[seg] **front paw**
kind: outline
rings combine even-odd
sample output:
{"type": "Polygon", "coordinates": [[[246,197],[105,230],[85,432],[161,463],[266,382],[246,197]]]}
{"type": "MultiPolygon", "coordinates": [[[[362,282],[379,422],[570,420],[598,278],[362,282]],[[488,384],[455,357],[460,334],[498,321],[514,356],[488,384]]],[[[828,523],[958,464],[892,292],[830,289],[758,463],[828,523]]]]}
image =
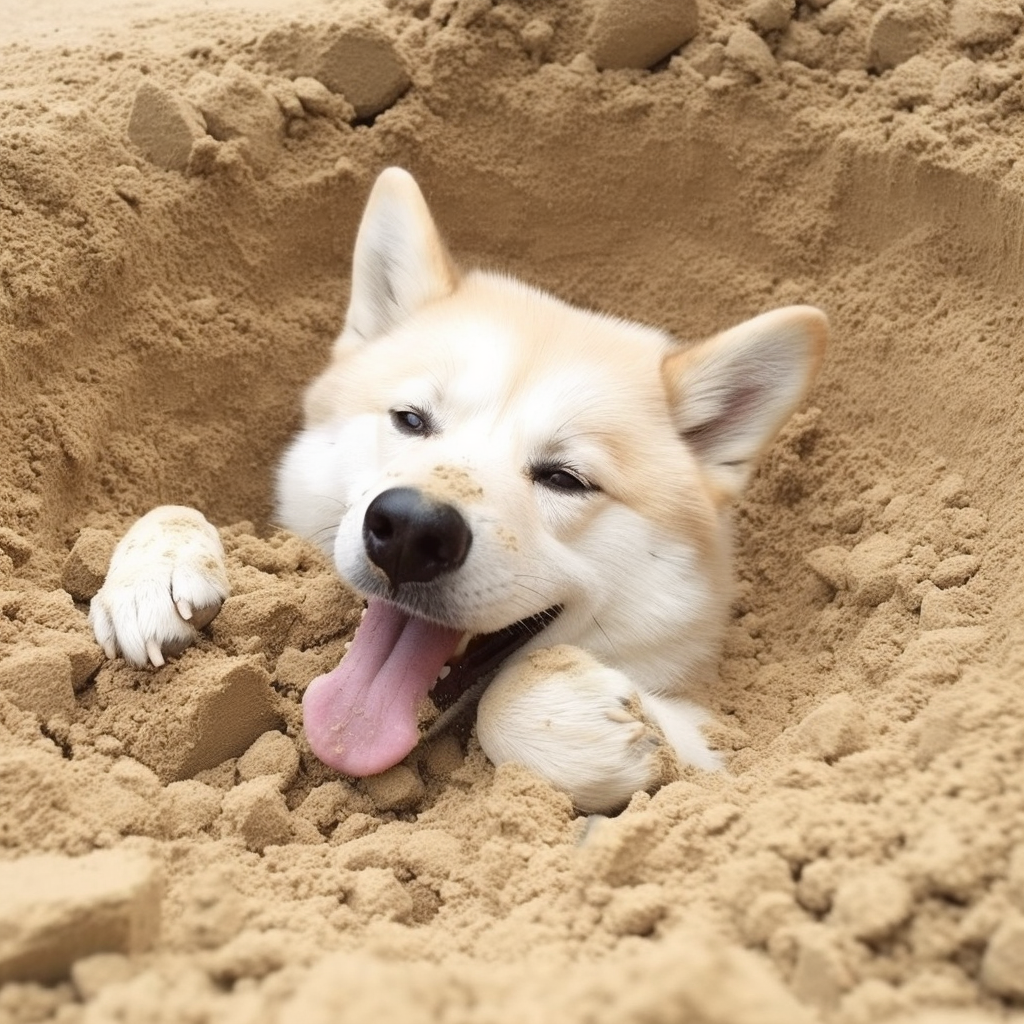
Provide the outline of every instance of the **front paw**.
{"type": "Polygon", "coordinates": [[[652,789],[670,778],[673,755],[644,714],[636,688],[623,673],[603,665],[580,648],[564,645],[534,651],[502,670],[488,687],[481,700],[477,720],[477,737],[486,755],[495,765],[510,761],[522,763],[571,796],[579,811],[604,814],[622,808],[636,791],[652,789]]]}
{"type": "Polygon", "coordinates": [[[216,529],[196,510],[181,506],[160,506],[139,519],[117,545],[103,586],[92,600],[89,617],[95,636],[109,659],[120,653],[136,667],[164,665],[164,655],[178,653],[195,641],[199,631],[216,616],[229,593],[223,547],[216,529]]]}

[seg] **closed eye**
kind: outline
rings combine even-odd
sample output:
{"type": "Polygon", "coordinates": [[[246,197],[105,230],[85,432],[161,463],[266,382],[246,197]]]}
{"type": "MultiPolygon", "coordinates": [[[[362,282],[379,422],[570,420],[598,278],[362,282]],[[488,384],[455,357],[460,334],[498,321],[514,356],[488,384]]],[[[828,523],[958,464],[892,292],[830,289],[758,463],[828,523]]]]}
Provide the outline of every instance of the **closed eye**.
{"type": "Polygon", "coordinates": [[[554,465],[541,465],[532,467],[530,474],[531,478],[534,482],[552,490],[564,493],[577,493],[582,494],[600,491],[599,487],[588,480],[577,471],[569,467],[554,465]]]}

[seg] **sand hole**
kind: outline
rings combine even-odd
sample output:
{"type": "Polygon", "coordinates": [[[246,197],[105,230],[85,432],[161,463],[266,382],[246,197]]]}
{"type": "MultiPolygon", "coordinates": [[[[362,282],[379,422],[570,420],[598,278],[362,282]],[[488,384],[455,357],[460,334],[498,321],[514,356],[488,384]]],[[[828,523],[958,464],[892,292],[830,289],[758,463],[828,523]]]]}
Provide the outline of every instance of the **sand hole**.
{"type": "MultiPolygon", "coordinates": [[[[251,1008],[253,1019],[471,1019],[486,1004],[497,1021],[546,1013],[565,1021],[659,1019],[666,1007],[705,1021],[922,1021],[931,1009],[969,1006],[972,1020],[1000,1020],[1021,992],[1024,699],[1019,685],[1022,209],[1019,25],[1007,5],[798,4],[700,4],[698,35],[648,70],[597,70],[587,52],[588,13],[577,5],[394,2],[376,12],[413,83],[384,111],[359,117],[312,72],[346,11],[299,14],[263,0],[241,13],[210,13],[185,0],[147,22],[132,4],[91,12],[86,28],[24,13],[0,48],[0,614],[0,859],[80,855],[101,847],[151,859],[143,903],[119,902],[115,924],[150,906],[161,876],[160,927],[112,927],[55,971],[53,942],[0,955],[1,1005],[19,1021],[60,1006],[63,1020],[163,1017],[251,1008]],[[811,301],[830,312],[835,336],[819,385],[769,454],[737,513],[738,598],[718,684],[707,696],[730,775],[691,774],[607,822],[581,823],[564,798],[514,766],[494,772],[476,749],[441,742],[409,773],[369,792],[316,766],[302,744],[297,699],[308,680],[336,662],[359,613],[320,555],[269,524],[271,465],[298,421],[301,386],[323,365],[344,311],[353,234],[371,180],[389,162],[413,170],[458,257],[507,269],[574,301],[699,337],[778,304],[811,301]],[[103,664],[86,628],[84,599],[116,532],[157,502],[195,504],[224,529],[236,593],[204,643],[156,674],[103,664]],[[184,143],[145,154],[128,128],[142,80],[151,82],[157,140],[184,143]]],[[[112,886],[74,908],[86,935],[112,886]]]]}

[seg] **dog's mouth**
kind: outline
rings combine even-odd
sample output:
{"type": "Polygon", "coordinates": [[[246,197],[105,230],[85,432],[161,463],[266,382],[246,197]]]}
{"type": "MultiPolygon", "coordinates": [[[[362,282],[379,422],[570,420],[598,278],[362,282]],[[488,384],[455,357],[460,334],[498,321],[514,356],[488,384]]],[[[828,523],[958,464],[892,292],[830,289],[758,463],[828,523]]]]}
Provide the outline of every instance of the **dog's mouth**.
{"type": "Polygon", "coordinates": [[[436,697],[442,707],[455,703],[463,693],[496,669],[508,656],[548,626],[562,612],[559,605],[514,623],[496,632],[467,638],[465,633],[418,617],[383,599],[370,598],[365,616],[353,638],[351,647],[336,669],[311,681],[303,698],[304,726],[311,748],[320,760],[342,774],[359,777],[377,774],[397,764],[413,750],[420,738],[418,711],[429,693],[437,686],[436,697]]]}

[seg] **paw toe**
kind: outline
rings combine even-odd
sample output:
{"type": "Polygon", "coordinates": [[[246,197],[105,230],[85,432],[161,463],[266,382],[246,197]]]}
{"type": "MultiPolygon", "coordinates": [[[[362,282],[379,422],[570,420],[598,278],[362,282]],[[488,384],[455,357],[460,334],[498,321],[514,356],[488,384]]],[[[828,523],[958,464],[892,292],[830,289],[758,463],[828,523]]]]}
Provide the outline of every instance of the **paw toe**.
{"type": "Polygon", "coordinates": [[[109,660],[113,660],[117,655],[117,647],[115,633],[107,611],[97,594],[90,605],[89,618],[95,638],[109,660]]]}
{"type": "Polygon", "coordinates": [[[222,607],[222,602],[218,600],[214,602],[194,605],[185,599],[179,598],[176,604],[177,609],[182,618],[190,624],[195,630],[202,630],[212,622],[220,612],[222,607]]]}

